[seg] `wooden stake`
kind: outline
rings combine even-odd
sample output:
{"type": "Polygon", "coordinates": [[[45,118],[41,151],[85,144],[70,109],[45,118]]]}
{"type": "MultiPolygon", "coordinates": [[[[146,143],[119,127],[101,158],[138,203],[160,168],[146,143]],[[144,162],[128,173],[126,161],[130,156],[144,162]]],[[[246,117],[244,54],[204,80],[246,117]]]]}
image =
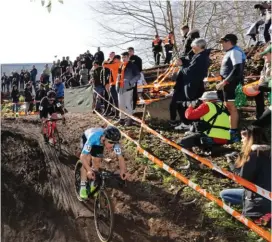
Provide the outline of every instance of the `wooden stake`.
{"type": "MultiPolygon", "coordinates": [[[[145,123],[145,119],[147,112],[147,105],[144,105],[144,109],[142,118],[142,122],[145,123]]],[[[141,125],[139,137],[138,143],[141,144],[141,142],[143,135],[143,129],[142,125],[141,125]]],[[[139,154],[138,150],[137,152],[137,156],[139,154]]]]}

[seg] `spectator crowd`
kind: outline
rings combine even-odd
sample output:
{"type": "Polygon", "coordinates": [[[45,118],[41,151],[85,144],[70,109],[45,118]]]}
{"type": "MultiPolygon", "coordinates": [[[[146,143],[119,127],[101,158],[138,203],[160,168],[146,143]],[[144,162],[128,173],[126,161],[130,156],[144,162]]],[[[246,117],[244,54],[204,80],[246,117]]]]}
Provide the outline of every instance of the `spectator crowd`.
{"type": "MultiPolygon", "coordinates": [[[[271,168],[270,145],[261,128],[270,127],[271,123],[271,106],[265,109],[265,93],[271,93],[271,59],[272,45],[265,31],[267,46],[261,54],[265,61],[259,83],[252,88],[259,93],[255,96],[256,106],[256,121],[250,126],[240,132],[239,127],[239,116],[235,101],[240,87],[244,85],[244,69],[246,58],[244,51],[238,46],[238,38],[235,34],[229,33],[217,40],[225,53],[220,70],[220,81],[216,86],[216,91],[205,92],[204,80],[207,76],[210,64],[209,53],[206,40],[200,37],[200,30],[191,30],[185,24],[181,29],[184,35],[183,52],[175,62],[175,65],[180,67],[177,76],[169,108],[170,119],[169,124],[177,130],[186,131],[185,135],[179,142],[182,147],[191,150],[194,146],[209,148],[220,145],[242,142],[242,153],[235,157],[236,161],[230,163],[231,169],[242,177],[271,192],[271,168]]],[[[76,87],[89,84],[93,85],[94,93],[93,110],[97,110],[105,116],[110,116],[118,120],[117,124],[127,126],[133,125],[132,119],[112,107],[109,103],[130,115],[134,113],[137,101],[141,96],[142,89],[136,87],[145,84],[144,76],[142,72],[142,59],[134,53],[134,47],[129,47],[125,52],[118,54],[112,51],[106,59],[99,47],[94,56],[89,51],[78,56],[74,62],[70,61],[69,57],[63,57],[62,61],[54,61],[51,69],[47,64],[41,74],[39,89],[36,85],[37,70],[34,65],[30,72],[22,70],[19,75],[16,71],[9,76],[2,75],[2,90],[12,91],[12,98],[14,103],[19,101],[19,89],[24,91],[27,112],[31,111],[33,100],[39,101],[44,97],[50,86],[56,92],[58,99],[64,99],[64,88],[76,87]],[[52,84],[50,85],[50,74],[52,78],[52,84]]],[[[268,200],[245,189],[226,189],[220,194],[224,201],[234,204],[242,204],[244,215],[257,219],[270,213],[271,204],[268,200]]],[[[152,42],[155,64],[159,66],[163,44],[165,49],[165,65],[171,62],[175,41],[174,33],[170,31],[163,42],[157,34],[152,42]]]]}

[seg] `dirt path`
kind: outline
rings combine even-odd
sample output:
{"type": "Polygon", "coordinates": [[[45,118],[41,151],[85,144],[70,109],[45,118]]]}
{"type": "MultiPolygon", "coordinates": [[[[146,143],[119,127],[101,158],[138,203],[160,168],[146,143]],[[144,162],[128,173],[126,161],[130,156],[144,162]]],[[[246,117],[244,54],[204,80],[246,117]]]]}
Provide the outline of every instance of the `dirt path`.
{"type": "MultiPolygon", "coordinates": [[[[86,128],[104,125],[99,119],[93,115],[70,114],[67,118],[67,126],[59,125],[59,130],[64,141],[62,156],[57,158],[54,150],[44,143],[40,133],[39,123],[36,117],[20,118],[15,121],[3,120],[1,133],[2,163],[2,241],[58,241],[62,242],[71,241],[98,241],[94,227],[91,204],[84,205],[77,200],[74,191],[73,169],[77,159],[74,155],[78,149],[80,136],[86,128]]],[[[234,232],[236,228],[226,234],[224,230],[213,229],[212,221],[203,219],[203,213],[199,204],[183,205],[180,199],[174,195],[170,185],[166,187],[162,180],[145,174],[147,170],[147,164],[143,163],[143,158],[135,158],[132,154],[136,150],[127,143],[123,143],[129,171],[131,175],[127,187],[121,190],[109,189],[115,208],[115,224],[113,242],[137,242],[160,241],[164,242],[217,241],[221,242],[234,241],[237,237],[234,232]]],[[[110,154],[106,154],[107,159],[102,164],[108,169],[117,169],[116,158],[110,154]]],[[[182,183],[176,182],[175,189],[181,187],[182,183]]],[[[168,178],[161,173],[164,180],[168,178]]],[[[238,239],[242,242],[250,240],[238,239]]]]}

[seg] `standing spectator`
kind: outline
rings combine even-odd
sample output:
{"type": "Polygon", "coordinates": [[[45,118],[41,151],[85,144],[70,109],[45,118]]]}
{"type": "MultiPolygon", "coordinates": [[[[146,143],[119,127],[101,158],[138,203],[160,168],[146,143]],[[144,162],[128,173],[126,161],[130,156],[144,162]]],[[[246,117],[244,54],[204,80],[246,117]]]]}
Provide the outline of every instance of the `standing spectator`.
{"type": "MultiPolygon", "coordinates": [[[[118,75],[118,70],[121,64],[121,58],[119,55],[115,55],[113,59],[110,58],[106,61],[104,61],[103,66],[104,68],[108,68],[111,72],[109,80],[110,86],[110,103],[114,105],[114,106],[118,108],[119,106],[118,96],[116,88],[116,84],[118,75]]],[[[109,116],[113,116],[114,115],[116,119],[117,118],[119,117],[119,111],[115,109],[111,109],[113,110],[109,113],[109,116]]]]}
{"type": "Polygon", "coordinates": [[[80,74],[79,73],[82,67],[80,60],[78,63],[77,61],[77,67],[76,67],[74,72],[76,75],[78,82],[80,79],[80,74]]]}
{"type": "Polygon", "coordinates": [[[159,36],[160,35],[155,35],[155,39],[152,42],[152,49],[154,56],[155,65],[160,65],[160,58],[162,50],[162,41],[159,36]]]}
{"type": "Polygon", "coordinates": [[[49,81],[50,75],[50,70],[48,66],[48,64],[46,64],[43,71],[43,83],[46,83],[44,84],[49,85],[50,79],[49,81]]]}
{"type": "Polygon", "coordinates": [[[186,34],[184,36],[185,40],[183,45],[183,49],[182,56],[184,58],[189,58],[187,59],[191,60],[194,54],[194,53],[191,46],[192,42],[196,39],[201,37],[200,36],[199,30],[196,29],[189,31],[189,27],[186,25],[187,26],[183,26],[182,30],[184,31],[182,32],[186,34]]]}
{"type": "Polygon", "coordinates": [[[219,95],[220,99],[225,102],[227,108],[230,113],[230,123],[231,127],[230,131],[231,135],[231,142],[240,142],[240,136],[238,130],[238,125],[239,117],[237,109],[235,105],[235,100],[236,94],[235,92],[238,85],[243,83],[243,72],[245,61],[245,55],[241,49],[236,46],[238,39],[236,35],[232,34],[227,34],[219,40],[222,46],[224,51],[226,52],[222,61],[220,72],[220,74],[224,80],[218,84],[217,83],[216,89],[220,90],[219,95]]]}
{"type": "Polygon", "coordinates": [[[97,111],[101,111],[102,100],[97,94],[97,93],[102,96],[104,96],[104,86],[102,85],[101,76],[102,67],[100,66],[99,65],[98,61],[94,61],[93,63],[93,67],[90,73],[90,82],[93,84],[94,88],[93,103],[93,109],[96,109],[97,111]]]}
{"type": "Polygon", "coordinates": [[[80,81],[81,85],[87,85],[88,83],[88,70],[85,65],[86,64],[83,64],[81,70],[79,72],[80,77],[80,81]]]}
{"type": "Polygon", "coordinates": [[[260,92],[256,97],[255,95],[256,109],[256,118],[258,119],[261,117],[265,110],[264,97],[264,92],[271,92],[272,77],[271,74],[272,69],[271,68],[271,59],[272,45],[269,45],[265,50],[264,52],[260,53],[260,54],[265,60],[264,68],[263,69],[261,73],[261,78],[260,76],[259,84],[253,87],[256,91],[260,91],[260,92]]]}
{"type": "Polygon", "coordinates": [[[24,80],[25,82],[24,77],[25,73],[24,70],[21,70],[20,77],[20,90],[24,90],[24,80]]]}
{"type": "Polygon", "coordinates": [[[10,92],[10,85],[12,85],[13,73],[13,71],[8,77],[6,85],[7,91],[8,92],[10,92]]]}
{"type": "Polygon", "coordinates": [[[193,41],[192,45],[193,51],[195,54],[191,61],[189,63],[184,61],[179,60],[179,65],[182,65],[177,77],[176,83],[174,87],[174,91],[172,99],[170,105],[170,124],[175,124],[176,115],[176,111],[178,111],[180,116],[181,124],[174,129],[187,129],[190,123],[185,116],[185,112],[187,108],[187,104],[183,105],[185,103],[196,100],[202,96],[204,92],[204,84],[203,80],[207,76],[209,65],[209,51],[206,50],[206,43],[205,39],[200,38],[193,41]]]}
{"type": "Polygon", "coordinates": [[[100,66],[101,66],[104,60],[104,54],[100,49],[100,47],[98,47],[97,51],[94,56],[94,60],[98,62],[100,66]]]}
{"type": "Polygon", "coordinates": [[[33,100],[32,87],[32,82],[30,82],[26,84],[25,93],[24,91],[25,101],[25,115],[28,115],[32,110],[33,102],[32,104],[33,100]]]}
{"type": "Polygon", "coordinates": [[[35,98],[36,108],[36,112],[40,111],[39,110],[40,102],[42,99],[42,98],[46,96],[46,94],[47,94],[43,84],[41,84],[40,83],[39,88],[36,93],[35,98]]]}
{"type": "Polygon", "coordinates": [[[66,60],[64,56],[62,60],[60,63],[61,70],[61,74],[63,74],[66,70],[67,66],[69,65],[67,60],[66,60]]]}
{"type": "MultiPolygon", "coordinates": [[[[129,115],[132,115],[133,111],[133,89],[137,82],[140,78],[140,73],[136,65],[129,61],[129,54],[128,52],[124,52],[123,54],[122,52],[122,58],[123,62],[119,68],[118,72],[118,76],[116,85],[117,93],[118,91],[119,108],[129,115]]],[[[118,123],[121,125],[123,125],[125,121],[125,114],[121,113],[120,114],[120,119],[118,123]]],[[[132,119],[128,118],[125,125],[127,126],[131,126],[132,124],[132,119]]]]}
{"type": "Polygon", "coordinates": [[[18,90],[18,82],[16,78],[14,77],[13,76],[12,82],[12,86],[16,85],[16,86],[18,90]]]}
{"type": "Polygon", "coordinates": [[[62,74],[61,78],[62,82],[66,82],[67,81],[73,76],[71,72],[69,65],[66,69],[66,72],[62,74]]]}
{"type": "Polygon", "coordinates": [[[71,60],[70,59],[68,55],[66,58],[66,60],[68,64],[67,66],[71,66],[72,68],[73,64],[71,60]]]}
{"type": "Polygon", "coordinates": [[[58,60],[56,64],[55,77],[56,79],[56,77],[60,77],[62,73],[61,64],[60,60],[58,60]]]}
{"type": "MultiPolygon", "coordinates": [[[[261,127],[250,126],[241,132],[242,142],[242,150],[234,165],[231,160],[229,161],[231,170],[236,173],[238,173],[240,177],[270,192],[271,192],[271,149],[261,127]]],[[[253,219],[257,219],[271,212],[271,201],[252,191],[244,188],[227,189],[220,192],[220,196],[226,203],[230,203],[234,205],[243,205],[242,214],[253,219]]]]}
{"type": "Polygon", "coordinates": [[[77,69],[77,64],[80,60],[79,56],[78,58],[77,56],[76,59],[73,64],[73,72],[75,72],[76,67],[77,69]]]}
{"type": "Polygon", "coordinates": [[[17,71],[16,70],[13,74],[13,80],[16,85],[17,85],[17,90],[19,87],[20,75],[19,75],[17,71]]]}
{"type": "Polygon", "coordinates": [[[110,69],[102,67],[104,68],[101,71],[101,79],[100,77],[103,86],[104,86],[105,91],[104,92],[104,99],[106,99],[102,101],[104,105],[104,113],[102,115],[108,116],[110,113],[110,109],[108,108],[109,106],[108,102],[110,102],[110,94],[109,96],[110,90],[109,79],[111,74],[110,69]]]}
{"type": "Polygon", "coordinates": [[[57,76],[56,72],[57,68],[57,65],[55,61],[53,61],[53,63],[51,67],[51,71],[52,81],[53,83],[54,81],[57,76]]]}
{"type": "Polygon", "coordinates": [[[170,62],[172,58],[173,49],[174,45],[174,37],[173,32],[170,32],[166,38],[165,37],[164,44],[166,56],[164,63],[165,64],[170,64],[170,62]]]}
{"type": "Polygon", "coordinates": [[[38,73],[37,69],[36,69],[35,65],[33,65],[32,70],[30,72],[31,80],[34,87],[36,90],[36,77],[38,73]]]}
{"type": "Polygon", "coordinates": [[[264,38],[266,43],[270,42],[271,38],[271,33],[270,35],[269,31],[271,24],[271,4],[268,4],[267,2],[263,2],[259,4],[255,4],[254,7],[255,9],[259,9],[260,10],[260,14],[261,16],[265,16],[265,21],[264,34],[264,38]]]}
{"type": "Polygon", "coordinates": [[[63,100],[64,98],[64,85],[59,78],[56,78],[54,84],[53,88],[56,93],[56,96],[57,100],[63,100]]]}
{"type": "Polygon", "coordinates": [[[5,92],[6,91],[5,87],[7,84],[8,77],[7,77],[5,72],[4,72],[2,77],[1,78],[1,82],[2,92],[5,92]]]}
{"type": "Polygon", "coordinates": [[[18,89],[16,85],[13,85],[11,94],[13,105],[13,109],[12,107],[13,113],[17,113],[18,111],[18,109],[19,95],[20,97],[18,89]]]}
{"type": "Polygon", "coordinates": [[[90,50],[87,50],[86,54],[85,52],[85,61],[86,67],[88,70],[88,74],[92,68],[94,59],[93,55],[88,51],[90,50]]]}
{"type": "Polygon", "coordinates": [[[134,53],[134,49],[133,47],[129,47],[128,49],[129,57],[129,61],[136,65],[140,74],[141,75],[139,80],[137,82],[133,90],[133,110],[137,109],[136,108],[136,107],[138,96],[137,86],[139,85],[143,85],[144,77],[143,78],[142,67],[142,59],[136,55],[134,53]]]}

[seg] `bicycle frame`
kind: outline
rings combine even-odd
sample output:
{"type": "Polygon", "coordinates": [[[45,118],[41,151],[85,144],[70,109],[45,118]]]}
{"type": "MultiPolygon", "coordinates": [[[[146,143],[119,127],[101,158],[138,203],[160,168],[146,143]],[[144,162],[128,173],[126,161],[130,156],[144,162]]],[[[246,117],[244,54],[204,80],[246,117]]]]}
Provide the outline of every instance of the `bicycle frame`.
{"type": "Polygon", "coordinates": [[[61,120],[63,119],[47,119],[46,122],[47,123],[46,130],[46,134],[49,140],[50,139],[52,138],[53,140],[53,144],[56,144],[56,139],[54,135],[53,137],[54,130],[56,129],[57,125],[57,121],[61,120]]]}

